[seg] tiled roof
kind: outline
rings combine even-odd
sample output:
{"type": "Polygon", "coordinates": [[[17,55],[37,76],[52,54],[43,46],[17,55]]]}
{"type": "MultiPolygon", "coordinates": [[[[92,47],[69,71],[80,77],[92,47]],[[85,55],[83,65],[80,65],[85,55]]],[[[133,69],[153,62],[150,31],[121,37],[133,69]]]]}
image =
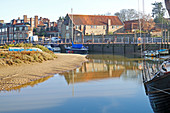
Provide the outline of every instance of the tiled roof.
{"type": "MultiPolygon", "coordinates": [[[[110,16],[96,15],[74,15],[73,13],[73,20],[75,25],[107,25],[108,21],[109,18],[111,21],[111,25],[123,25],[123,24],[120,19],[116,16],[110,16]]],[[[67,15],[72,19],[72,14],[67,15]]]]}

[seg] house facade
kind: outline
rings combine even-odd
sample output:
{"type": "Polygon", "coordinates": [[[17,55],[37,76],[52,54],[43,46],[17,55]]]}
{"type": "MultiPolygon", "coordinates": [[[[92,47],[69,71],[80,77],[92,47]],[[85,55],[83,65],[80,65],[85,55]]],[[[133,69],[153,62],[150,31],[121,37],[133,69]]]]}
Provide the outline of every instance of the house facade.
{"type": "Polygon", "coordinates": [[[43,36],[45,35],[50,37],[53,36],[58,36],[57,22],[50,22],[50,19],[46,18],[38,17],[37,15],[32,18],[33,17],[29,18],[28,19],[27,15],[23,15],[23,19],[22,20],[19,16],[18,19],[14,19],[9,23],[4,23],[4,20],[0,20],[0,42],[3,43],[15,41],[15,42],[19,42],[26,41],[31,36],[39,34],[43,36]]]}
{"type": "Polygon", "coordinates": [[[75,38],[75,36],[86,35],[101,35],[112,34],[120,29],[124,27],[124,25],[121,21],[117,16],[112,16],[94,15],[77,15],[67,14],[61,27],[61,37],[64,38],[68,38],[72,37],[72,34],[75,38]],[[73,25],[73,30],[72,28],[73,25]]]}
{"type": "Polygon", "coordinates": [[[11,23],[8,23],[0,24],[0,43],[12,42],[14,39],[17,43],[18,42],[26,41],[29,37],[30,36],[34,35],[33,34],[31,30],[30,26],[23,23],[16,23],[16,21],[11,21],[11,23]]]}

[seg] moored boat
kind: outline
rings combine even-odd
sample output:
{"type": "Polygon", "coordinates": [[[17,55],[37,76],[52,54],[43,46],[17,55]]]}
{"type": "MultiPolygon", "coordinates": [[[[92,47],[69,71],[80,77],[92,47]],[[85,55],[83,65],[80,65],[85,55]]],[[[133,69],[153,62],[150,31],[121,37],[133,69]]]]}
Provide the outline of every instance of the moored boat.
{"type": "Polygon", "coordinates": [[[155,57],[157,57],[159,54],[158,50],[149,50],[151,51],[148,50],[143,52],[144,56],[155,57]]]}
{"type": "MultiPolygon", "coordinates": [[[[155,74],[153,78],[147,81],[144,80],[144,84],[146,92],[147,96],[148,95],[150,102],[151,105],[155,113],[169,113],[170,111],[170,59],[168,59],[162,63],[160,67],[158,72],[156,73],[155,74]]],[[[143,78],[145,78],[144,76],[143,78]]]]}
{"type": "Polygon", "coordinates": [[[11,47],[7,50],[12,51],[20,51],[18,52],[25,51],[43,51],[41,49],[37,48],[30,48],[18,47],[11,47]]]}
{"type": "Polygon", "coordinates": [[[61,50],[59,46],[59,44],[48,44],[46,45],[43,46],[47,48],[51,51],[56,52],[61,52],[61,50]]]}
{"type": "Polygon", "coordinates": [[[165,55],[169,54],[169,50],[167,49],[162,49],[158,50],[159,54],[164,55],[165,55]]]}
{"type": "Polygon", "coordinates": [[[88,52],[88,48],[83,46],[83,44],[74,44],[72,41],[72,46],[68,47],[65,47],[66,51],[66,53],[74,53],[83,54],[87,54],[88,52]]]}

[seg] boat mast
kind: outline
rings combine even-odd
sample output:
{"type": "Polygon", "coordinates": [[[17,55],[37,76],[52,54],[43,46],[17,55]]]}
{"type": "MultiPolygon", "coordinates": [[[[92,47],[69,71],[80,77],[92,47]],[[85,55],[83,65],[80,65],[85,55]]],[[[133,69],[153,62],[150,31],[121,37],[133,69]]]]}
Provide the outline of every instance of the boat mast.
{"type": "MultiPolygon", "coordinates": [[[[145,15],[144,2],[144,0],[143,1],[143,29],[145,26],[144,15],[145,15]]],[[[143,35],[144,39],[143,43],[144,45],[144,52],[145,50],[145,34],[143,34],[144,36],[143,35]]]]}
{"type": "MultiPolygon", "coordinates": [[[[139,23],[140,35],[141,43],[142,43],[141,32],[141,27],[140,14],[140,10],[139,5],[140,7],[139,3],[140,5],[140,1],[138,0],[138,19],[139,23]]],[[[142,44],[141,45],[141,56],[142,54],[142,44]]]]}
{"type": "Polygon", "coordinates": [[[73,8],[71,8],[72,20],[72,43],[73,41],[73,8]]]}

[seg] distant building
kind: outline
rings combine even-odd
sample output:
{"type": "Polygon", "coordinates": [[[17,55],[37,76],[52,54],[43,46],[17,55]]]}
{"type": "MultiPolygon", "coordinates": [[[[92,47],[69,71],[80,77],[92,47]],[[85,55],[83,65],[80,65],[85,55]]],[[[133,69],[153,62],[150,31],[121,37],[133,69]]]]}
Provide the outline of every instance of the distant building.
{"type": "MultiPolygon", "coordinates": [[[[140,27],[139,20],[131,20],[129,21],[125,21],[124,24],[125,25],[124,28],[125,32],[132,32],[139,31],[140,29],[140,27]]],[[[150,31],[150,30],[154,29],[155,25],[155,21],[154,23],[152,19],[149,21],[145,21],[142,19],[140,20],[141,24],[141,30],[146,31],[150,31]]]]}
{"type": "Polygon", "coordinates": [[[70,38],[72,35],[72,22],[73,24],[73,32],[74,36],[87,35],[101,35],[112,34],[117,31],[123,28],[124,24],[121,21],[117,16],[112,16],[94,15],[75,15],[67,14],[65,19],[61,27],[61,34],[62,38],[70,38]]]}
{"type": "Polygon", "coordinates": [[[15,40],[17,42],[25,41],[30,37],[28,36],[32,36],[36,33],[37,33],[43,36],[43,35],[52,36],[58,36],[58,31],[56,22],[49,22],[51,21],[47,18],[41,18],[43,17],[38,18],[37,14],[34,18],[28,18],[27,15],[23,15],[23,19],[22,20],[19,16],[18,19],[14,19],[9,23],[4,23],[4,21],[2,20],[0,20],[0,42],[9,42],[15,40]],[[42,32],[43,30],[43,34],[42,32]]]}
{"type": "Polygon", "coordinates": [[[0,23],[3,24],[4,22],[4,20],[0,20],[0,23]]]}
{"type": "Polygon", "coordinates": [[[13,42],[11,41],[15,40],[15,42],[20,42],[25,41],[29,38],[28,37],[32,35],[32,32],[29,25],[24,23],[20,23],[22,22],[18,20],[20,19],[15,20],[15,19],[10,22],[12,23],[8,23],[0,24],[0,43],[13,42]]]}

